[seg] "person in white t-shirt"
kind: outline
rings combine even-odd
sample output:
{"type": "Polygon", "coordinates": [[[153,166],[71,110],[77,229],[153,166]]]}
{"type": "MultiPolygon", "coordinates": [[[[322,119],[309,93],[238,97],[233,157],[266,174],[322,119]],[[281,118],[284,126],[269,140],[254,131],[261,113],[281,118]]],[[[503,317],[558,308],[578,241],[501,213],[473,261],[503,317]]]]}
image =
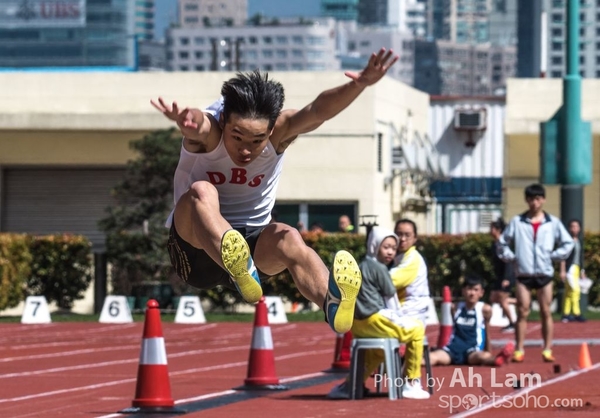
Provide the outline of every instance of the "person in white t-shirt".
{"type": "Polygon", "coordinates": [[[300,110],[283,110],[284,92],[282,85],[259,71],[241,73],[223,84],[221,91],[222,99],[205,112],[190,108],[181,108],[174,102],[170,105],[161,98],[152,102],[153,106],[178,125],[184,137],[174,183],[175,208],[167,222],[170,232],[168,247],[172,265],[179,276],[189,284],[205,290],[220,285],[236,288],[248,303],[258,302],[262,295],[260,280],[288,269],[301,294],[324,309],[327,321],[335,332],[346,333],[352,326],[356,296],[361,284],[361,274],[355,259],[347,251],[340,251],[335,255],[331,274],[314,250],[306,246],[297,229],[281,223],[270,223],[285,150],[300,135],[314,130],[346,108],[369,86],[379,81],[399,58],[383,48],[371,56],[365,68],[359,72],[346,72],[349,82],[321,93],[316,99],[300,110]]]}

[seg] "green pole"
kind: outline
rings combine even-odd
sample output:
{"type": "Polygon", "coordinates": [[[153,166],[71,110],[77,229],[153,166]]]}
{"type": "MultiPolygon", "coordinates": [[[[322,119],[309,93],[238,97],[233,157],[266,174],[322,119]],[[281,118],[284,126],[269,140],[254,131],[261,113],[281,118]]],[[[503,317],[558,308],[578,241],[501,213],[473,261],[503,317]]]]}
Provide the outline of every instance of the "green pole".
{"type": "Polygon", "coordinates": [[[563,80],[563,114],[559,138],[559,143],[561,182],[561,219],[565,225],[572,219],[578,219],[583,224],[583,186],[578,175],[581,165],[581,161],[577,161],[578,151],[585,145],[582,140],[581,99],[581,78],[579,70],[579,56],[580,0],[567,0],[566,5],[567,9],[566,34],[566,73],[563,80]]]}

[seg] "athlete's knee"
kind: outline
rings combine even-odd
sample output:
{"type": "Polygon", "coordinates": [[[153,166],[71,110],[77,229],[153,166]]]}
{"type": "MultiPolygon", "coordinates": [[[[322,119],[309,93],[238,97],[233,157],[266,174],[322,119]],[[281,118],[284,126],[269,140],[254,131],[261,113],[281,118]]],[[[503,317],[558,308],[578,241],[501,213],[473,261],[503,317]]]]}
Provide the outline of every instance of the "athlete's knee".
{"type": "Polygon", "coordinates": [[[530,310],[529,306],[527,305],[521,304],[520,306],[519,304],[517,311],[519,319],[520,318],[526,318],[529,316],[530,310]]]}
{"type": "Polygon", "coordinates": [[[210,183],[206,181],[195,181],[191,186],[187,193],[189,197],[193,200],[197,200],[204,201],[216,198],[218,198],[218,193],[215,187],[210,183]]]}

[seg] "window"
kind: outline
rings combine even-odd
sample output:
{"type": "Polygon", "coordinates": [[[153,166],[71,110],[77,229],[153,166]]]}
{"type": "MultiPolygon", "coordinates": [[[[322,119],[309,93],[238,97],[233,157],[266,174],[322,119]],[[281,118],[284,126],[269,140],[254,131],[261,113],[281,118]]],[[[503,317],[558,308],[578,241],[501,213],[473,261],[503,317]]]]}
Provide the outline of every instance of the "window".
{"type": "Polygon", "coordinates": [[[248,39],[249,44],[257,44],[258,42],[256,37],[254,36],[250,36],[248,39]]]}
{"type": "Polygon", "coordinates": [[[263,50],[262,53],[263,58],[272,58],[273,56],[273,51],[271,50],[263,50]]]}
{"type": "Polygon", "coordinates": [[[563,33],[563,32],[562,28],[552,28],[552,36],[561,37],[563,33]]]}
{"type": "Polygon", "coordinates": [[[189,57],[189,53],[186,51],[180,51],[179,54],[178,53],[180,59],[188,59],[189,57]]]}
{"type": "Polygon", "coordinates": [[[278,63],[275,65],[275,69],[278,71],[283,71],[287,70],[287,65],[284,63],[278,63]]]}
{"type": "Polygon", "coordinates": [[[195,68],[196,71],[205,71],[205,66],[203,65],[196,65],[195,68]]]}
{"type": "Polygon", "coordinates": [[[326,43],[326,39],[323,37],[309,36],[307,40],[309,45],[323,45],[326,43]]]}
{"type": "Polygon", "coordinates": [[[561,51],[562,49],[562,43],[560,42],[552,42],[552,48],[551,46],[552,51],[561,51]]]}
{"type": "Polygon", "coordinates": [[[353,202],[343,202],[323,204],[324,203],[314,203],[307,202],[299,204],[290,204],[283,202],[276,202],[274,209],[277,213],[279,222],[283,222],[290,225],[296,225],[302,221],[307,229],[315,222],[322,224],[324,230],[328,232],[338,232],[338,223],[340,215],[347,215],[355,227],[354,231],[358,233],[357,205],[353,202]]]}
{"type": "Polygon", "coordinates": [[[199,21],[198,17],[194,16],[186,16],[184,19],[185,23],[189,23],[187,24],[194,23],[198,23],[199,21]]]}
{"type": "Polygon", "coordinates": [[[205,41],[206,40],[202,37],[195,37],[194,40],[194,44],[197,45],[204,45],[205,41]]]}
{"type": "Polygon", "coordinates": [[[295,71],[302,71],[303,69],[303,64],[299,63],[292,63],[291,68],[295,71]]]}
{"type": "Polygon", "coordinates": [[[553,65],[562,65],[563,60],[562,57],[563,56],[553,56],[551,61],[553,65]]]}
{"type": "Polygon", "coordinates": [[[552,71],[551,73],[551,77],[554,78],[561,78],[562,76],[562,72],[560,71],[552,71]]]}
{"type": "Polygon", "coordinates": [[[301,36],[293,36],[292,38],[292,42],[295,44],[303,44],[303,37],[301,36]]]}
{"type": "Polygon", "coordinates": [[[303,51],[298,49],[294,49],[293,51],[292,49],[292,56],[296,58],[302,58],[303,56],[303,51]]]}
{"type": "Polygon", "coordinates": [[[189,45],[189,38],[185,37],[181,37],[179,41],[180,41],[180,45],[186,46],[184,45],[189,45]]]}
{"type": "Polygon", "coordinates": [[[288,38],[285,36],[277,36],[276,39],[276,43],[279,44],[287,44],[288,42],[288,38]]]}
{"type": "Polygon", "coordinates": [[[287,58],[287,50],[282,50],[280,49],[276,51],[276,57],[279,58],[287,58]]]}
{"type": "Polygon", "coordinates": [[[195,51],[195,58],[198,59],[202,59],[203,57],[203,52],[201,51],[195,51]]]}
{"type": "Polygon", "coordinates": [[[263,39],[263,43],[268,44],[272,44],[273,39],[271,38],[273,37],[268,36],[264,36],[263,39]]]}
{"type": "Polygon", "coordinates": [[[189,71],[189,67],[187,65],[183,65],[179,67],[179,70],[182,71],[189,71]]]}

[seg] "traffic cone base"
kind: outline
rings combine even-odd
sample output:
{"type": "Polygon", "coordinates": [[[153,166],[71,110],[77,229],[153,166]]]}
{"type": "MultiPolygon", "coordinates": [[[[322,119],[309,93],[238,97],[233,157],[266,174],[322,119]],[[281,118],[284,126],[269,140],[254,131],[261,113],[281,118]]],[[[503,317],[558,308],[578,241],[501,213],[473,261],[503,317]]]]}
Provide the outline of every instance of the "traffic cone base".
{"type": "Polygon", "coordinates": [[[349,331],[344,334],[338,334],[336,338],[336,342],[334,354],[334,360],[331,365],[329,369],[322,371],[328,373],[338,373],[345,372],[349,371],[350,367],[350,354],[352,342],[352,333],[349,331]]]}
{"type": "Polygon", "coordinates": [[[592,364],[590,355],[588,345],[585,341],[581,346],[580,350],[579,359],[579,368],[582,369],[587,369],[593,366],[592,365],[592,364]]]}
{"type": "Polygon", "coordinates": [[[244,385],[233,389],[237,390],[286,390],[288,387],[281,385],[275,371],[275,364],[273,352],[273,345],[270,326],[269,327],[267,310],[264,295],[256,305],[254,325],[252,336],[252,340],[248,365],[247,377],[244,381],[244,385]]]}
{"type": "Polygon", "coordinates": [[[154,300],[149,300],[147,305],[137,379],[135,397],[132,402],[132,407],[118,412],[123,413],[135,413],[139,412],[156,413],[183,413],[184,411],[174,407],[174,400],[172,399],[167,364],[167,359],[162,329],[158,302],[154,300]]]}

